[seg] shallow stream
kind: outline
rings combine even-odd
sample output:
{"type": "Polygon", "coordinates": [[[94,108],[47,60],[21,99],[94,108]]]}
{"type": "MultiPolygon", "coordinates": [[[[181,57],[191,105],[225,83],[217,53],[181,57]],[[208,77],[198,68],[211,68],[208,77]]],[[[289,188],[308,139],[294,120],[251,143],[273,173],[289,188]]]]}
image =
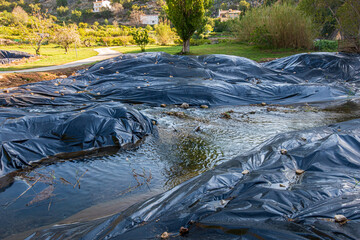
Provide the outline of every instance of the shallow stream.
{"type": "MultiPolygon", "coordinates": [[[[182,109],[174,106],[163,108],[140,105],[133,106],[147,116],[157,121],[157,132],[149,137],[136,149],[101,153],[96,156],[81,157],[43,165],[29,172],[22,172],[11,185],[0,190],[0,239],[55,223],[60,224],[86,221],[111,215],[119,212],[135,203],[167,190],[219,164],[247,151],[273,136],[279,133],[305,129],[348,120],[360,117],[359,112],[350,110],[346,112],[328,111],[318,111],[315,107],[305,106],[290,107],[268,106],[255,106],[221,107],[205,109],[197,108],[182,109]]],[[[29,111],[60,111],[56,108],[39,107],[27,109],[29,111]]],[[[61,106],[62,111],[66,110],[61,106]]]]}

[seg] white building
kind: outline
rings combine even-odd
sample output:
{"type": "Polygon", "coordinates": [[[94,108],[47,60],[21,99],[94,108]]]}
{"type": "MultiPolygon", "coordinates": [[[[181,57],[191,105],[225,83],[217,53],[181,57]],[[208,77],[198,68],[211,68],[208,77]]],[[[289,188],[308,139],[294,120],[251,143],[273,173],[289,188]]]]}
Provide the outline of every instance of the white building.
{"type": "Polygon", "coordinates": [[[159,23],[159,15],[142,15],[140,18],[141,24],[148,25],[155,25],[159,23]]]}
{"type": "Polygon", "coordinates": [[[100,11],[102,7],[111,9],[111,5],[110,1],[106,0],[95,0],[97,1],[93,2],[93,12],[100,12],[100,11]]]}

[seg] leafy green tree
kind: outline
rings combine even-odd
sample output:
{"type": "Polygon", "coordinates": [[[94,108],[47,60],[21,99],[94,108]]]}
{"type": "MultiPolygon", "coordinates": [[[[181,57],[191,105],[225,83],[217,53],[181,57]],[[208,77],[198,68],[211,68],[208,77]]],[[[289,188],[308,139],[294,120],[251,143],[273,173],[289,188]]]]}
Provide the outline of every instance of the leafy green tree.
{"type": "Polygon", "coordinates": [[[149,38],[147,29],[143,30],[139,28],[131,33],[136,44],[140,47],[142,52],[145,52],[145,48],[148,43],[149,43],[149,38]]]}
{"type": "Polygon", "coordinates": [[[171,21],[183,42],[183,47],[181,53],[184,54],[188,53],[190,50],[190,40],[195,31],[201,27],[204,22],[204,19],[206,11],[211,6],[211,0],[166,0],[167,5],[165,8],[168,17],[171,21]]]}

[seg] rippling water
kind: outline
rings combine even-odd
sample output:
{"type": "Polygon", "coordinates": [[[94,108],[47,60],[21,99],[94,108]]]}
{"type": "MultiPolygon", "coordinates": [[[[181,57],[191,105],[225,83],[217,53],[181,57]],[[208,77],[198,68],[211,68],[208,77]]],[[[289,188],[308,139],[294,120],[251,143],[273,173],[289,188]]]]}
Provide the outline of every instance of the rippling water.
{"type": "MultiPolygon", "coordinates": [[[[278,133],[311,128],[360,117],[352,111],[344,112],[318,112],[311,108],[297,107],[297,108],[246,106],[226,108],[214,108],[208,109],[192,108],[185,110],[178,108],[151,108],[141,105],[134,105],[146,115],[158,121],[157,133],[152,136],[147,137],[143,144],[136,149],[129,151],[110,152],[96,156],[58,162],[40,167],[30,172],[23,173],[8,187],[0,190],[0,238],[46,225],[57,223],[68,223],[88,220],[114,214],[143,199],[167,190],[219,164],[247,151],[278,133]],[[38,197],[48,186],[56,186],[51,196],[44,200],[38,197]],[[169,115],[169,112],[180,112],[186,113],[180,117],[169,115]],[[229,118],[224,117],[224,112],[228,112],[229,118]]],[[[35,111],[57,111],[57,108],[44,108],[35,111]]]]}

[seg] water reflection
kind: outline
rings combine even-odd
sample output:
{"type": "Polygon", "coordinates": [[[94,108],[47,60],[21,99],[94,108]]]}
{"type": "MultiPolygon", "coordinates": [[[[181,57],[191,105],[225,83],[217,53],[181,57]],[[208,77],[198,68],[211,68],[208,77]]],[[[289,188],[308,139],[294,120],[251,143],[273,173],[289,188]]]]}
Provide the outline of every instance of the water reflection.
{"type": "Polygon", "coordinates": [[[199,134],[198,135],[191,133],[182,132],[182,133],[176,135],[171,142],[163,143],[163,148],[162,150],[164,154],[161,155],[164,161],[166,161],[167,165],[164,170],[167,180],[165,183],[166,188],[171,188],[211,168],[218,159],[219,157],[223,155],[219,147],[210,142],[199,134]]]}

